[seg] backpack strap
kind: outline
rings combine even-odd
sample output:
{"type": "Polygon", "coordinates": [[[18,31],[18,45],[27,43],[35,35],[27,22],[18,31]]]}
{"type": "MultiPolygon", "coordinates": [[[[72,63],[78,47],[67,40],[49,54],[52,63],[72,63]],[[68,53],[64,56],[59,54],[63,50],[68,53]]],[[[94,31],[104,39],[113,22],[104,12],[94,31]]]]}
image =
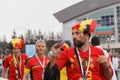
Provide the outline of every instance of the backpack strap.
{"type": "Polygon", "coordinates": [[[75,46],[74,50],[77,57],[78,63],[79,63],[80,71],[81,73],[81,68],[79,59],[78,55],[79,56],[77,53],[76,47],[75,46]]]}

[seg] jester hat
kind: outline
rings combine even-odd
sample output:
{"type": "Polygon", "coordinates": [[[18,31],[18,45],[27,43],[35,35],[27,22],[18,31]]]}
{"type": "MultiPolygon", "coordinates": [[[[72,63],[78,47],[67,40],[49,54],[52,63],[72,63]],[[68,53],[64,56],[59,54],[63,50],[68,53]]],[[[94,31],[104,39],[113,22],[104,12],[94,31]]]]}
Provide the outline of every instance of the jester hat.
{"type": "Polygon", "coordinates": [[[88,20],[84,20],[72,26],[72,30],[80,30],[78,31],[85,33],[83,34],[88,34],[95,30],[97,24],[95,20],[90,19],[88,20]]]}
{"type": "Polygon", "coordinates": [[[23,40],[19,38],[15,38],[11,40],[10,44],[12,49],[14,48],[18,48],[23,49],[25,45],[24,40],[23,40]]]}

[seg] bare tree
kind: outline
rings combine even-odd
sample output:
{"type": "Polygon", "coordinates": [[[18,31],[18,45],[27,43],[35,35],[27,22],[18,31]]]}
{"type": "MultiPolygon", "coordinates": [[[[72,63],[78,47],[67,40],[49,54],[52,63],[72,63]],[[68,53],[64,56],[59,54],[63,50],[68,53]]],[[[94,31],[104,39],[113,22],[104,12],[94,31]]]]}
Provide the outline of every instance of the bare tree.
{"type": "Polygon", "coordinates": [[[17,37],[16,34],[15,28],[13,31],[12,39],[17,37]]]}

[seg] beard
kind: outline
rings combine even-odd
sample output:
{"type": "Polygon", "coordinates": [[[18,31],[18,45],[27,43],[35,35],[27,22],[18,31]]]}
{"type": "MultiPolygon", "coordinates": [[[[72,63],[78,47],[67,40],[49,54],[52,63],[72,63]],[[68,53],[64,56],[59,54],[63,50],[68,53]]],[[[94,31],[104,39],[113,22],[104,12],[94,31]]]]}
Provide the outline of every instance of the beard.
{"type": "Polygon", "coordinates": [[[75,48],[76,47],[80,47],[79,48],[83,46],[84,44],[84,42],[80,41],[77,42],[79,43],[74,43],[75,48]]]}
{"type": "Polygon", "coordinates": [[[85,43],[85,38],[84,38],[80,41],[78,41],[74,40],[74,46],[77,47],[81,48],[85,43]]]}

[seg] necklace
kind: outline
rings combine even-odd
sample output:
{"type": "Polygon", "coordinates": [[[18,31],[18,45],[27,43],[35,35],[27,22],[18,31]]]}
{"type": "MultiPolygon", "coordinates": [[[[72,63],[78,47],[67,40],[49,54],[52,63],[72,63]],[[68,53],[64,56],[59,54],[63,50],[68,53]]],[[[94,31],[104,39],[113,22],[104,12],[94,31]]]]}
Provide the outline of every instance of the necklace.
{"type": "Polygon", "coordinates": [[[43,63],[40,61],[38,56],[36,54],[36,57],[39,63],[43,69],[42,74],[42,80],[43,80],[44,75],[44,71],[45,63],[45,57],[44,55],[43,62],[43,63]]]}
{"type": "Polygon", "coordinates": [[[78,50],[78,46],[76,49],[78,57],[79,62],[82,75],[82,79],[85,80],[86,80],[88,72],[90,66],[90,62],[91,52],[91,50],[89,46],[88,59],[88,65],[86,71],[87,72],[84,72],[82,62],[80,54],[78,50]]]}
{"type": "Polygon", "coordinates": [[[14,64],[16,68],[15,72],[16,74],[16,78],[18,78],[18,80],[22,80],[20,79],[21,77],[21,68],[22,62],[21,57],[20,55],[20,60],[16,59],[14,55],[13,56],[14,64]]]}

